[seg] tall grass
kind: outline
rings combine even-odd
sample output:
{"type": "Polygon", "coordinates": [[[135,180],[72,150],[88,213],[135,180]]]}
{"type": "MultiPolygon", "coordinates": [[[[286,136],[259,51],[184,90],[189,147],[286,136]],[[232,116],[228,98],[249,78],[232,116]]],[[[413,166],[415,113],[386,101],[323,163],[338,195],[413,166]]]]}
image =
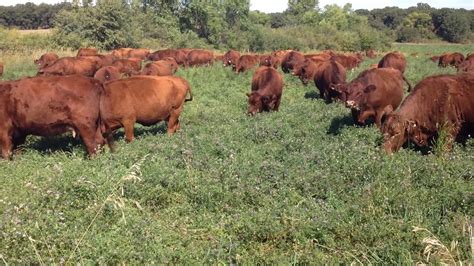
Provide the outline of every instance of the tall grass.
{"type": "MultiPolygon", "coordinates": [[[[392,156],[386,156],[380,146],[382,137],[375,126],[354,127],[349,111],[339,104],[326,104],[317,97],[314,86],[303,87],[297,79],[287,75],[280,111],[249,117],[245,114],[247,103],[245,94],[250,88],[251,72],[237,75],[219,65],[211,67],[181,70],[176,74],[190,80],[195,100],[186,104],[181,119],[181,130],[173,136],[166,135],[164,123],[151,127],[136,126],[136,142],[126,144],[120,132],[116,154],[105,151],[92,160],[87,160],[81,142],[65,136],[44,139],[31,136],[13,161],[0,161],[0,215],[0,257],[4,263],[14,264],[25,263],[109,263],[251,264],[260,263],[326,263],[401,264],[450,262],[436,242],[423,241],[427,237],[435,238],[446,246],[455,240],[456,248],[448,250],[456,262],[472,262],[471,238],[465,226],[472,224],[473,208],[474,143],[472,139],[465,145],[454,145],[450,160],[441,160],[432,155],[425,156],[413,149],[404,149],[392,156]],[[411,231],[415,227],[428,229],[433,235],[411,231]],[[426,245],[432,245],[432,256],[426,257],[426,245]]],[[[411,46],[396,46],[407,54],[409,62],[407,76],[414,84],[426,76],[438,73],[453,73],[454,69],[440,69],[425,56],[414,57],[408,55],[419,48],[411,46]]],[[[24,73],[33,73],[32,54],[6,57],[7,79],[20,77],[24,73]]],[[[362,66],[349,74],[351,78],[378,59],[365,61],[362,66]]],[[[428,45],[422,50],[439,52],[453,47],[436,48],[428,45]]]]}

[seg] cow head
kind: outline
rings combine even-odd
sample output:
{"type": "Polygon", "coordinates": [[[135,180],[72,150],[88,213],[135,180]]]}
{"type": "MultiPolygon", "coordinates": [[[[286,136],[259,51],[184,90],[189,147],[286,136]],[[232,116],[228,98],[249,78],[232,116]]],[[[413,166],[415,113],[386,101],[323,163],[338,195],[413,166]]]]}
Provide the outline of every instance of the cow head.
{"type": "Polygon", "coordinates": [[[248,114],[250,115],[254,115],[259,112],[266,111],[270,111],[268,110],[274,109],[277,99],[277,95],[262,95],[258,92],[254,91],[255,92],[247,93],[249,106],[248,107],[248,114]]]}
{"type": "Polygon", "coordinates": [[[328,89],[331,95],[333,95],[339,99],[341,101],[345,103],[347,99],[347,84],[341,83],[339,84],[331,84],[328,89]]]}
{"type": "Polygon", "coordinates": [[[382,125],[381,130],[384,137],[384,148],[387,154],[391,154],[398,151],[407,140],[407,131],[406,122],[402,120],[402,119],[399,115],[392,112],[393,108],[389,106],[385,109],[389,108],[391,110],[384,111],[384,114],[382,118],[382,125]]]}

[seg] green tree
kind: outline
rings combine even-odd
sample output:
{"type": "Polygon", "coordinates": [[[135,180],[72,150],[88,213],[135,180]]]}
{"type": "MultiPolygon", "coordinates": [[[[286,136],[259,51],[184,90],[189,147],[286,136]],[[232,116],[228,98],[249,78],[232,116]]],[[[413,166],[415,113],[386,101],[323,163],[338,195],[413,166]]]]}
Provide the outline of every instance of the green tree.
{"type": "Polygon", "coordinates": [[[317,9],[318,7],[318,0],[288,0],[288,7],[287,11],[289,14],[296,15],[301,15],[309,11],[313,11],[317,9]]]}
{"type": "Polygon", "coordinates": [[[436,32],[440,37],[450,42],[460,42],[468,37],[468,35],[470,32],[471,22],[468,13],[464,12],[460,12],[453,9],[444,8],[435,12],[433,16],[433,21],[436,32]]]}

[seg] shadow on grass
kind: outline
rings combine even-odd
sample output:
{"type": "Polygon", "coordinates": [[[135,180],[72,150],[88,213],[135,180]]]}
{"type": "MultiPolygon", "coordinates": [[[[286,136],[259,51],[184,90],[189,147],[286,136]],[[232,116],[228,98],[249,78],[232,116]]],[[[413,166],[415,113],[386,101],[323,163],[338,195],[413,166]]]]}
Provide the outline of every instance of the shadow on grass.
{"type": "MultiPolygon", "coordinates": [[[[26,144],[19,147],[19,151],[21,154],[21,150],[28,149],[33,149],[39,152],[44,155],[58,152],[71,153],[77,148],[82,148],[85,152],[85,147],[81,138],[78,135],[75,139],[69,134],[60,135],[51,137],[35,137],[26,144]]],[[[165,122],[160,122],[159,124],[149,127],[139,126],[135,128],[134,132],[135,134],[135,138],[150,135],[157,135],[166,134],[167,127],[165,122]]],[[[123,129],[114,134],[114,139],[117,140],[124,137],[124,133],[123,129]]]]}
{"type": "Polygon", "coordinates": [[[319,93],[315,91],[313,91],[305,93],[304,98],[307,99],[314,99],[312,100],[316,99],[320,98],[320,97],[319,93]]]}
{"type": "Polygon", "coordinates": [[[332,119],[331,124],[328,130],[327,129],[327,134],[335,135],[339,135],[341,133],[341,129],[347,126],[354,126],[355,124],[352,117],[349,115],[345,115],[347,116],[342,116],[336,117],[332,119]]]}

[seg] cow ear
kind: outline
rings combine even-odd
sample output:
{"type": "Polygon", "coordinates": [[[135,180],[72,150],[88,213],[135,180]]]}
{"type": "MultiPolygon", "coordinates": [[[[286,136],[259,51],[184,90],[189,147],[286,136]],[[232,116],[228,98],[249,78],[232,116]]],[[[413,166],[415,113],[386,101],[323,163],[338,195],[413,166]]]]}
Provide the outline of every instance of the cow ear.
{"type": "Polygon", "coordinates": [[[381,120],[381,124],[384,124],[389,115],[393,112],[393,107],[390,105],[389,105],[384,108],[381,120]]]}
{"type": "Polygon", "coordinates": [[[372,84],[370,85],[369,85],[364,89],[364,93],[368,93],[372,92],[376,90],[376,86],[372,84]]]}

